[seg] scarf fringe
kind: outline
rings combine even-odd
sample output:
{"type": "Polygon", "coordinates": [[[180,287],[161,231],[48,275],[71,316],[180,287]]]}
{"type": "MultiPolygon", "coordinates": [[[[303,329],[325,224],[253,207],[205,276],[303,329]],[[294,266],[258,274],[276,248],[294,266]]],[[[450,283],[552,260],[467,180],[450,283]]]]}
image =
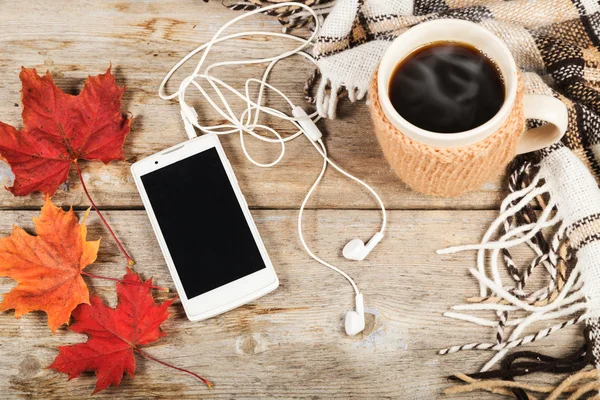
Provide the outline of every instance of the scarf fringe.
{"type": "Polygon", "coordinates": [[[571,393],[567,400],[574,400],[579,399],[593,391],[600,392],[600,375],[597,369],[581,371],[568,377],[557,386],[535,385],[525,383],[503,380],[491,380],[483,381],[472,378],[470,376],[460,373],[455,374],[454,377],[466,383],[449,388],[444,391],[445,394],[471,393],[477,391],[485,391],[496,394],[513,397],[524,394],[526,400],[537,400],[538,398],[530,393],[541,393],[548,394],[545,400],[555,400],[568,393],[571,393]],[[515,391],[521,391],[523,394],[516,394],[515,391]]]}
{"type": "MultiPolygon", "coordinates": [[[[271,16],[276,17],[278,21],[283,27],[283,32],[285,33],[295,29],[306,27],[313,32],[316,26],[313,16],[305,10],[296,6],[282,6],[282,7],[266,11],[265,14],[271,16]]],[[[270,0],[243,0],[230,3],[223,1],[223,5],[233,11],[249,11],[269,5],[275,4],[282,1],[270,0]]],[[[319,26],[323,24],[325,17],[331,12],[336,0],[296,0],[296,2],[301,2],[307,5],[313,9],[317,15],[319,26]]]]}
{"type": "MultiPolygon", "coordinates": [[[[367,89],[351,86],[334,81],[326,75],[322,75],[314,100],[314,103],[320,116],[324,118],[335,119],[337,107],[339,100],[347,97],[353,103],[364,98],[367,93],[367,89]]],[[[311,76],[305,85],[305,97],[309,102],[313,99],[310,95],[314,81],[311,76]]]]}
{"type": "Polygon", "coordinates": [[[468,374],[457,373],[449,379],[462,381],[467,384],[460,384],[445,390],[444,394],[468,393],[481,390],[503,395],[514,396],[518,399],[527,400],[537,399],[529,392],[548,393],[547,399],[553,400],[558,398],[564,393],[573,393],[569,399],[577,399],[591,391],[600,391],[599,371],[595,368],[589,372],[583,370],[594,362],[594,344],[593,329],[588,327],[584,330],[585,344],[579,350],[572,354],[562,358],[557,358],[530,351],[523,351],[512,354],[504,360],[499,370],[468,374]],[[534,385],[523,382],[515,382],[514,377],[525,376],[537,372],[564,373],[573,374],[556,386],[548,386],[534,385]],[[590,379],[594,379],[593,383],[585,381],[590,379]],[[519,359],[530,360],[517,362],[519,359]]]}
{"type": "Polygon", "coordinates": [[[322,76],[316,95],[315,105],[320,116],[334,119],[336,115],[336,110],[339,97],[338,93],[341,91],[341,86],[332,83],[331,79],[324,76],[322,76]]]}
{"type": "Polygon", "coordinates": [[[556,399],[566,393],[570,393],[569,399],[578,399],[594,391],[600,392],[600,377],[597,370],[581,371],[594,363],[594,327],[589,323],[594,320],[583,290],[582,267],[579,262],[569,271],[568,265],[574,253],[566,234],[567,227],[538,168],[525,161],[514,169],[509,179],[510,193],[502,203],[499,215],[492,223],[479,244],[460,246],[439,250],[440,255],[469,250],[477,250],[477,268],[469,271],[479,281],[480,291],[479,296],[467,299],[465,303],[453,307],[445,316],[450,318],[494,328],[496,342],[475,342],[441,349],[439,353],[443,355],[469,350],[485,350],[497,352],[478,373],[470,374],[456,373],[451,379],[461,381],[459,385],[446,389],[445,394],[467,393],[481,390],[525,400],[537,399],[532,393],[545,393],[548,399],[556,399]],[[575,353],[560,359],[529,351],[520,351],[507,356],[508,350],[543,339],[566,327],[585,321],[588,325],[584,332],[586,344],[575,353]],[[515,377],[528,375],[535,372],[576,373],[556,386],[539,386],[513,381],[515,377]],[[526,243],[535,253],[535,258],[527,265],[521,268],[513,259],[510,248],[526,243]],[[532,291],[526,290],[529,279],[541,266],[548,275],[546,287],[532,291]],[[563,320],[533,334],[521,336],[527,328],[537,321],[563,320]],[[498,258],[504,260],[510,283],[501,277],[498,258]],[[495,318],[489,319],[481,317],[478,312],[495,312],[495,318]],[[553,228],[553,235],[544,234],[545,228],[553,228]],[[493,242],[492,237],[497,234],[500,238],[493,242]],[[499,362],[501,367],[492,370],[499,362]],[[490,253],[486,259],[486,250],[490,253]]]}
{"type": "MultiPolygon", "coordinates": [[[[547,185],[543,183],[540,175],[536,174],[525,187],[519,188],[513,185],[512,192],[502,203],[499,216],[491,225],[479,244],[453,247],[437,251],[440,255],[469,250],[477,250],[477,268],[469,271],[480,283],[480,296],[478,301],[452,307],[452,311],[496,311],[497,321],[484,319],[472,314],[449,312],[444,316],[496,328],[496,343],[470,343],[441,350],[439,354],[448,354],[466,350],[492,350],[498,352],[481,370],[486,371],[502,359],[509,349],[542,339],[568,326],[578,323],[587,318],[585,297],[581,289],[580,268],[576,266],[566,280],[566,261],[565,228],[554,201],[549,195],[547,185]],[[538,256],[521,272],[510,255],[509,249],[525,242],[538,256]],[[550,275],[546,288],[529,293],[525,291],[525,286],[533,272],[542,265],[550,275]],[[579,315],[530,335],[520,337],[523,331],[534,322],[567,317],[579,313],[579,315]],[[498,259],[501,251],[513,283],[506,285],[500,274],[498,259]],[[549,246],[545,239],[542,230],[551,227],[557,228],[549,246]],[[530,203],[536,200],[544,206],[538,218],[530,203]],[[491,278],[486,273],[485,250],[492,250],[488,267],[491,271],[491,278]],[[526,312],[526,317],[510,320],[508,312],[526,312]],[[505,230],[498,241],[489,241],[501,226],[505,230]],[[505,331],[508,326],[516,326],[507,339],[505,331]]],[[[517,170],[510,179],[515,184],[519,184],[517,176],[523,175],[524,170],[517,170]]],[[[526,169],[530,176],[531,164],[526,169]]]]}

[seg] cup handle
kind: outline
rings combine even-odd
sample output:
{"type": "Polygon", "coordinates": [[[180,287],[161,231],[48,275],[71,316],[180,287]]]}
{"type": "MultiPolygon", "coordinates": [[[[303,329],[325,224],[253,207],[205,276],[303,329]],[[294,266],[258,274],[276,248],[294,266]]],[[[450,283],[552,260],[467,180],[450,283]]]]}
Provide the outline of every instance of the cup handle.
{"type": "Polygon", "coordinates": [[[566,132],[568,124],[568,114],[567,109],[564,103],[554,97],[545,95],[540,95],[526,94],[523,100],[524,114],[526,119],[538,119],[548,122],[543,126],[528,130],[522,134],[516,148],[517,154],[521,154],[538,150],[551,145],[557,142],[563,137],[566,132]]]}

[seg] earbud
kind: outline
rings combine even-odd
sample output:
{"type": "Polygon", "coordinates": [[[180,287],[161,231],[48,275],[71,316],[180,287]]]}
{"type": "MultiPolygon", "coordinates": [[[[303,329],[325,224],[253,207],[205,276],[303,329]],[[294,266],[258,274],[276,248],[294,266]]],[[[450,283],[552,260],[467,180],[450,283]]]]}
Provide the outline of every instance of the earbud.
{"type": "Polygon", "coordinates": [[[364,330],[365,326],[364,306],[362,293],[358,293],[356,296],[356,311],[348,311],[345,318],[345,330],[347,334],[351,336],[355,335],[364,330]]]}
{"type": "Polygon", "coordinates": [[[383,233],[377,232],[369,241],[365,246],[363,241],[359,239],[354,239],[347,243],[343,249],[342,254],[346,259],[360,261],[365,259],[365,258],[372,250],[383,238],[383,233]]]}

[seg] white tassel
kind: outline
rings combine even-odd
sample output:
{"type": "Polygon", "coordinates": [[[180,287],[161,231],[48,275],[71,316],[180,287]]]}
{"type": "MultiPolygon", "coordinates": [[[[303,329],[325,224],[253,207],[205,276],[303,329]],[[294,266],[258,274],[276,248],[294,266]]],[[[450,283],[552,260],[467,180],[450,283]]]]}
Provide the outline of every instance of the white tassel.
{"type": "MultiPolygon", "coordinates": [[[[450,247],[436,252],[440,254],[447,254],[469,250],[477,250],[477,269],[470,269],[471,274],[479,281],[481,298],[486,297],[490,293],[509,304],[489,303],[462,304],[451,308],[455,311],[473,311],[494,310],[500,318],[507,312],[524,311],[532,313],[523,318],[502,320],[502,328],[499,321],[493,321],[475,316],[454,312],[445,313],[447,317],[466,321],[485,326],[497,328],[497,343],[470,343],[460,346],[455,346],[442,350],[439,354],[446,354],[464,350],[493,350],[498,352],[481,370],[487,370],[504,357],[508,349],[546,337],[556,331],[579,321],[581,317],[574,318],[524,337],[519,337],[528,326],[536,321],[560,318],[582,310],[587,311],[587,306],[580,302],[584,296],[578,284],[579,268],[575,268],[554,300],[544,306],[537,306],[532,303],[541,299],[547,299],[555,289],[554,281],[556,276],[556,256],[545,255],[532,240],[543,229],[560,224],[556,237],[564,233],[562,218],[557,209],[555,216],[550,217],[556,206],[556,201],[551,197],[538,219],[532,223],[512,228],[508,220],[526,207],[535,197],[549,193],[547,184],[539,185],[541,179],[538,174],[528,186],[507,196],[502,203],[499,215],[492,223],[479,244],[450,247]],[[504,287],[498,264],[500,251],[525,243],[536,252],[536,257],[529,266],[530,270],[538,264],[543,264],[551,277],[548,286],[528,295],[522,289],[525,278],[521,277],[515,280],[516,288],[504,287]],[[486,275],[486,265],[485,250],[492,250],[490,257],[491,278],[486,275]],[[506,233],[496,241],[490,241],[500,226],[504,226],[506,233]],[[511,326],[515,327],[507,340],[504,340],[504,329],[511,326]]],[[[558,242],[553,240],[553,249],[558,249],[558,242]]],[[[526,269],[527,277],[531,271],[526,269]]]]}
{"type": "Polygon", "coordinates": [[[329,80],[323,77],[321,80],[315,96],[315,103],[319,116],[323,117],[327,117],[327,110],[326,106],[329,102],[329,98],[327,90],[328,86],[331,82],[329,80]]]}
{"type": "Polygon", "coordinates": [[[540,313],[553,310],[563,305],[563,302],[575,280],[575,277],[579,275],[579,270],[576,265],[563,288],[555,300],[547,305],[543,306],[532,306],[522,301],[515,296],[511,294],[503,288],[497,285],[491,280],[484,275],[481,275],[476,269],[470,269],[471,273],[499,296],[514,305],[524,310],[536,313],[540,313]]]}
{"type": "MultiPolygon", "coordinates": [[[[547,219],[555,204],[553,201],[544,210],[538,221],[534,225],[528,233],[520,238],[509,241],[486,242],[478,244],[458,246],[437,250],[437,254],[449,254],[469,250],[492,249],[497,249],[510,248],[526,242],[538,233],[543,228],[554,225],[562,220],[559,214],[549,221],[547,219]]],[[[501,215],[493,224],[495,230],[502,221],[508,217],[514,215],[518,210],[509,209],[504,213],[508,215],[501,215]]],[[[545,192],[543,191],[532,191],[531,194],[535,193],[540,194],[545,192]]]]}
{"type": "MultiPolygon", "coordinates": [[[[534,334],[529,335],[510,341],[499,343],[471,343],[460,346],[453,346],[439,351],[439,355],[445,355],[467,350],[489,350],[498,351],[498,354],[493,358],[494,362],[489,362],[482,370],[483,373],[497,362],[496,357],[510,349],[542,339],[551,335],[559,330],[578,323],[590,317],[589,314],[583,314],[579,316],[568,320],[562,323],[554,325],[548,328],[543,329],[534,334]]],[[[561,312],[559,316],[568,315],[561,312]]]]}
{"type": "MultiPolygon", "coordinates": [[[[539,173],[526,188],[513,192],[503,201],[498,218],[494,220],[479,244],[452,247],[438,251],[439,255],[468,250],[477,250],[477,269],[469,270],[480,283],[480,298],[475,299],[478,303],[463,304],[452,307],[453,311],[443,314],[449,318],[465,321],[495,329],[496,342],[481,342],[449,347],[439,352],[445,354],[465,350],[488,350],[497,352],[482,368],[482,372],[487,371],[503,358],[510,349],[542,339],[566,327],[600,315],[600,276],[595,268],[600,262],[600,242],[593,240],[593,235],[598,229],[590,223],[600,211],[600,189],[584,164],[569,150],[563,147],[552,151],[541,160],[539,173]],[[523,210],[535,197],[548,193],[549,199],[537,221],[517,227],[513,215],[523,210]],[[507,249],[525,242],[535,253],[535,257],[521,273],[507,249]],[[570,230],[579,230],[579,236],[570,233],[570,243],[576,252],[577,263],[566,280],[557,274],[564,274],[563,258],[567,261],[570,257],[563,253],[563,239],[570,230]],[[549,277],[546,287],[532,292],[525,291],[525,284],[535,268],[543,265],[549,277]],[[559,224],[553,237],[548,251],[544,252],[535,238],[544,228],[559,224]],[[540,321],[561,319],[570,318],[532,334],[523,334],[531,325],[540,321]],[[507,264],[512,283],[507,287],[502,280],[498,261],[501,251],[507,264]],[[497,320],[493,320],[469,314],[482,311],[495,311],[497,320]],[[490,240],[501,225],[505,232],[496,242],[490,240]],[[505,330],[514,327],[508,338],[505,338],[505,330]],[[585,243],[581,238],[585,234],[592,239],[585,243]],[[491,250],[488,265],[485,250],[491,250]],[[519,318],[514,318],[514,314],[524,313],[519,318]],[[485,274],[488,266],[490,276],[485,274]],[[507,318],[507,311],[513,318],[507,318]],[[546,181],[540,186],[541,179],[546,181]]],[[[513,173],[513,189],[518,180],[513,173]]],[[[526,171],[522,169],[516,174],[526,171]]]]}
{"type": "MultiPolygon", "coordinates": [[[[450,318],[474,323],[481,326],[494,327],[498,327],[498,321],[493,321],[488,319],[477,317],[467,314],[452,312],[447,312],[442,315],[450,318]]],[[[587,310],[587,305],[583,302],[578,302],[566,308],[553,312],[548,312],[539,318],[539,321],[555,319],[569,315],[571,315],[582,310],[587,310]]],[[[515,326],[521,323],[525,318],[518,318],[516,319],[509,320],[504,324],[507,326],[515,326]]]]}
{"type": "MultiPolygon", "coordinates": [[[[315,104],[319,115],[324,118],[335,119],[337,105],[339,98],[338,93],[341,87],[340,85],[334,84],[330,79],[323,77],[321,80],[315,96],[315,104]]],[[[349,92],[349,97],[354,97],[356,101],[356,96],[350,87],[349,92]]]]}

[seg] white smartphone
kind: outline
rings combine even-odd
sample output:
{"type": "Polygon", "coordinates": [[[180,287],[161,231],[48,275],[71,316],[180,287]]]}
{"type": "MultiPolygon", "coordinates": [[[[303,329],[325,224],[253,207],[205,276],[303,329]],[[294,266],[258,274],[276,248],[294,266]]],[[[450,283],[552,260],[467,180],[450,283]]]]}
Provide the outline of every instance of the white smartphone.
{"type": "Polygon", "coordinates": [[[134,163],[131,168],[136,184],[188,318],[195,321],[211,317],[247,303],[272,291],[278,287],[279,281],[257,229],[229,162],[216,135],[205,135],[175,146],[134,163]]]}

